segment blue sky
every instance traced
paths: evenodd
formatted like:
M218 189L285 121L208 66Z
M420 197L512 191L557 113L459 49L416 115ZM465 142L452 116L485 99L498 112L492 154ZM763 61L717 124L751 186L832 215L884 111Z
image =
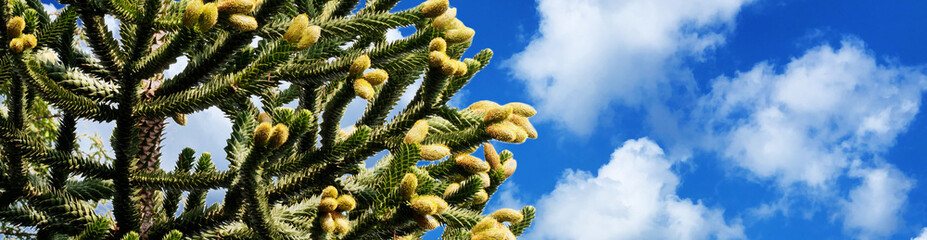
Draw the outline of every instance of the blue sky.
M525 102L536 106L541 113L532 119L541 137L521 145L497 144L497 149L510 149L519 161L518 171L495 197L489 208L538 206L538 220L525 239L927 239L927 170L921 157L927 155L927 120L920 114L927 84L927 18L927 2L912 0L882 1L836 0L457 0L458 18L477 31L469 56L486 47L495 50L492 66L482 71L454 102L461 107L485 99L502 103ZM229 125L215 109L191 115L188 127L168 126L167 139L164 156L175 156L184 145L202 151L222 153L222 141L204 141L227 138ZM111 126L86 123L88 133L96 129L106 139ZM418 1L402 1L400 9L416 6ZM412 33L405 30L392 33L394 38ZM220 199L221 193L212 193L210 199ZM183 68L182 60L173 70Z

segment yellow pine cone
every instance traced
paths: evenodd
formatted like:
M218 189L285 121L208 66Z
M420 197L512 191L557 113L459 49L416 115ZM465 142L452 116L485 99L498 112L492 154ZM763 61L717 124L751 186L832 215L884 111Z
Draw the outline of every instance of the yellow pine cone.
M493 218L500 222L507 222L514 223L521 222L524 217L521 211L516 210L509 208L504 208L496 211L491 214Z
M271 149L275 149L281 146L288 140L289 130L287 126L282 124L277 124L274 128L273 134L268 141L268 147Z
M344 234L350 231L350 225L349 221L345 218L345 216L340 213L336 212L333 212L332 214L335 224L335 232L339 233L340 234Z
M487 192L483 189L481 189L481 190L474 194L471 200L471 203L476 204L482 204L487 202L489 197Z
M356 206L356 199L349 195L342 195L337 198L338 206L336 210L339 211L349 211L353 210Z
M322 30L320 26L309 26L304 29L298 42L297 47L300 51L308 48L317 43L321 35L321 30Z
M490 166L491 171L492 170L497 170L497 169L501 168L501 159L499 154L495 150L493 145L487 142L482 144L483 148L484 156L484 158Z
M429 50L433 52L436 52L434 51L445 53L447 49L447 43L444 38L439 37L435 37L437 38L432 39L429 45Z
M187 122L187 119L185 114L178 114L180 113L173 115L172 118L175 123L181 126L185 126Z
M508 159L503 166L503 175L507 178L513 175L517 167L517 161L514 159Z
M360 56L355 59L350 67L349 72L349 76L359 77L363 75L364 71L369 68L371 64L371 60L368 55L363 55L361 56Z
M472 112L476 112L487 111L491 109L493 109L500 106L499 104L491 101L486 100L482 100L474 103L467 107L466 110L468 110Z
M37 39L34 35L30 34L24 34L20 36L23 40L23 45L24 49L31 49L37 46Z
M470 240L516 240L516 238L512 232L506 228L495 228L493 229L487 230L480 233L472 236Z
M444 63L448 61L449 61L449 56L446 55L446 53L439 51L431 51L429 55L429 66L435 68L443 67Z
M484 188L488 188L491 184L491 179L488 173L486 172L482 172L475 174L481 181L483 189Z
M233 14L245 14L249 13L253 11L255 5L253 1L249 0L222 0L218 2L217 9L218 7L219 12Z
M188 28L194 28L197 24L202 13L204 4L203 4L202 0L192 0L187 4L182 21L183 25Z
M267 113L260 113L257 119L259 123L272 123L272 117Z
M512 114L512 109L500 106L499 107L489 108L486 114L483 119L483 122L489 124L501 122L507 120Z
M12 18L7 22L7 31L6 33L8 37L12 38L16 38L20 36L25 28L25 23L24 18L20 17L21 16L17 16Z
M514 142L517 136L514 130L501 123L497 123L491 125L487 127L486 131L489 136L494 139L504 142Z
M459 183L451 183L445 190L443 196L443 197L447 197L459 191L460 187L461 187Z
M513 110L513 113L519 115L523 117L530 117L534 116L537 112L533 107L527 104L518 102L512 102L514 103L509 103L504 106Z
M434 18L439 16L445 13L449 7L449 0L429 0L421 4L422 12L425 17L430 18Z
M304 29L308 26L309 22L307 14L300 14L292 20L283 37L287 42L292 43L296 43L300 41L300 39L303 35Z
M456 61L457 66L456 70L458 70L453 74L456 76L462 76L467 75L469 66L461 61Z
M438 29L447 29L452 26L452 22L456 19L457 9L455 8L449 8L442 14L434 19L432 26Z
M321 212L331 212L335 211L338 207L338 202L335 198L329 197L325 197L320 201L318 209Z
M508 121L503 123L504 124L509 128L516 134L516 138L512 141L509 143L524 143L528 137L528 133L523 129Z
M274 129L270 123L260 123L255 131L253 139L255 147L259 148L264 147L272 135Z
M468 172L474 174L488 171L490 167L487 163L473 156L469 155L463 155L457 157L455 163L460 166Z
M406 173L400 183L400 193L404 200L408 200L412 198L415 194L417 189L418 183L418 179L416 175L411 173Z
M448 59L443 62L441 66L441 70L444 75L448 75L449 76L453 75L457 72L457 68L458 66L456 62L456 60Z
M363 77L366 80L371 84L377 86L382 84L388 80L389 78L389 73L382 69L375 69L371 71L364 74Z
M462 27L460 28L452 29L447 31L445 35L448 42L453 44L457 43L461 43L471 41L476 32L472 28L466 27Z
M325 212L320 216L320 220L321 228L326 232L334 232L336 227L336 224L334 220L331 212Z
M421 156L423 160L432 161L439 160L451 154L451 150L447 146L440 144L433 144L431 145L427 145L421 146Z
M445 212L449 208L449 204L442 198L437 196L431 195L424 195L426 196L422 196L419 198L425 199L432 202L436 206L435 213L431 214L441 214Z
M538 137L538 133L534 127L527 118L520 115L512 115L509 119L509 121L513 123L513 124L526 132L528 138L535 139Z
M324 188L321 194L321 197L324 198L337 198L338 196L338 190L333 186L326 186L328 187Z
M207 32L217 23L218 17L218 10L215 2L211 2L203 5L202 12L198 21L197 25L198 31L203 32Z
M15 53L19 53L23 51L24 49L24 42L22 38L15 38L11 40L9 44L10 49Z
M423 197L419 196L414 198L410 202L410 206L417 214L422 215L432 215L437 213L437 208L436 204L432 201Z
M413 214L413 218L418 225L420 227L424 229L431 230L432 230L440 226L440 224L437 220L430 216L425 216L421 215Z
M501 223L491 217L485 217L472 228L471 231L472 235L476 235L493 229L504 228L506 227Z
M404 139L404 143L421 143L427 136L430 127L428 124L427 120L423 119L417 121L409 131L406 135Z
M369 82L362 78L359 78L354 81L354 86L355 95L366 100L372 100L374 97L375 92L372 85Z
M229 21L233 27L241 31L247 32L252 31L257 29L258 25L254 17L242 14L234 14L229 17Z

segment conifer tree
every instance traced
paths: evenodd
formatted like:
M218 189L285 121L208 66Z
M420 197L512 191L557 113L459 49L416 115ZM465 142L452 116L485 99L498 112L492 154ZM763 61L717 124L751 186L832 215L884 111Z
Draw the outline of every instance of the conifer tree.
M493 52L487 49L465 58L475 31L456 18L457 9L450 7L448 0L428 0L408 10L393 9L399 0L277 0L62 0L63 10L47 15L40 0L4 0L0 6L0 25L7 27L0 41L0 66L0 151L0 234L10 237L53 239L419 239L425 232L443 226L443 239L514 239L529 227L535 214L533 206L482 213L491 195L514 173L517 163L510 151L497 152L490 142L522 143L538 134L528 119L537 112L527 104L479 101L462 110L446 105L489 62ZM180 126L191 120L185 116L212 107L219 108L233 125L224 152L228 170L218 170L210 153L186 147L179 156L161 156L167 117ZM115 122L112 141L113 160L105 161L82 154L76 145L77 121ZM353 126L341 130L345 110L352 101L366 101L366 110ZM190 59L184 70L169 78L162 73L182 56ZM416 32L400 40L386 41L387 30L408 27ZM222 202L207 205L205 192L217 189L226 191ZM105 22L106 15L118 20L118 39ZM414 91L414 97L406 106L397 106L404 91ZM176 161L174 169L161 169L160 161ZM371 168L364 167L368 158L377 163ZM482 159L474 156L482 144ZM296 101L295 109L283 106Z

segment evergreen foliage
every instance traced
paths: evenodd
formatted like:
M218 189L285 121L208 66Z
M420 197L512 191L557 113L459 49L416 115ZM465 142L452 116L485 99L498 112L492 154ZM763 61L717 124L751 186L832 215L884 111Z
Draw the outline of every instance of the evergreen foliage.
M535 212L534 207L483 214L487 201L516 168L512 153L507 151L497 153L489 141L521 143L538 135L527 119L536 113L530 106L519 103L501 105L484 100L462 110L445 104L489 63L493 52L487 49L462 60L475 32L457 19L447 0L430 0L406 11L392 9L399 0L369 0L358 10L359 0L65 0L65 7L51 16L45 13L40 0L4 0L0 5L0 25L7 27L0 40L0 63L0 209L0 236L53 239L413 239L443 225L443 239L513 239L529 228ZM160 169L162 139L166 117L183 126L189 114L217 106L233 124L224 152L229 165L225 171L217 170L210 154L184 148L172 170ZM115 122L111 159L78 151L77 121ZM353 127L339 128L345 111L351 101L367 101L366 111ZM384 36L389 29L413 27L417 32L403 39L390 42ZM190 61L178 75L166 79L162 72L184 55ZM224 202L207 205L207 190L225 189ZM105 15L119 19L118 40L104 21ZM404 91L416 91L413 100L406 106L397 106ZM366 159L382 155L373 168L364 168ZM482 143L485 160L472 156ZM421 88L409 89L417 79L422 79ZM390 112L397 107L402 111L390 119ZM103 205L113 210L108 213L97 211ZM295 110L283 105L297 101Z

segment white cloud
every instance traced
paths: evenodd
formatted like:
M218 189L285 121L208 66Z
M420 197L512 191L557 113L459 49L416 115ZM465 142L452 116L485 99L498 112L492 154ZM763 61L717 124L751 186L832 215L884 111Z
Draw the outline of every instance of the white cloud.
M913 240L927 240L927 227L923 228L919 236L915 238L910 239Z
M848 167L849 161L865 154L878 154L894 144L895 137L906 128L918 111L921 95L926 77L913 68L877 64L873 56L869 55L860 41L846 39L838 50L826 45L811 49L785 66L781 73L777 73L774 66L765 63L757 64L750 72L738 73L735 78L721 77L714 82L712 92L701 100L703 114L707 114L709 130L718 136L715 147L727 158L761 178L776 179L783 186L799 183L816 188L825 188Z
M55 20L57 16L58 7L57 9L54 4L48 3L42 3L43 9L49 16L51 20Z
M691 81L687 70L678 66L680 61L687 58L699 58L706 51L724 43L725 39L723 34L731 29L734 18L742 6L752 0L538 0L541 18L539 34L524 51L516 55L510 63L515 76L525 82L540 111L539 117L554 121L578 134L588 134L596 126L599 113L611 104L619 103L634 106L651 100L672 81Z
M861 185L850 191L849 198L842 203L845 229L856 234L861 239L883 239L892 234L901 221L899 215L907 200L908 193L913 187L914 182L906 177L903 173L892 167L882 167L869 169L854 169L849 172L851 176L863 180Z
M667 160L662 149L658 145L647 139L625 141L623 146L614 152L609 163L599 169L596 177L589 172L568 170L553 192L538 201L539 210L536 225L532 227L530 239L718 239L731 239L744 238L743 227L739 222L727 223L723 216L723 210L710 208L688 199L682 199L675 193L680 180L671 170L674 162Z

